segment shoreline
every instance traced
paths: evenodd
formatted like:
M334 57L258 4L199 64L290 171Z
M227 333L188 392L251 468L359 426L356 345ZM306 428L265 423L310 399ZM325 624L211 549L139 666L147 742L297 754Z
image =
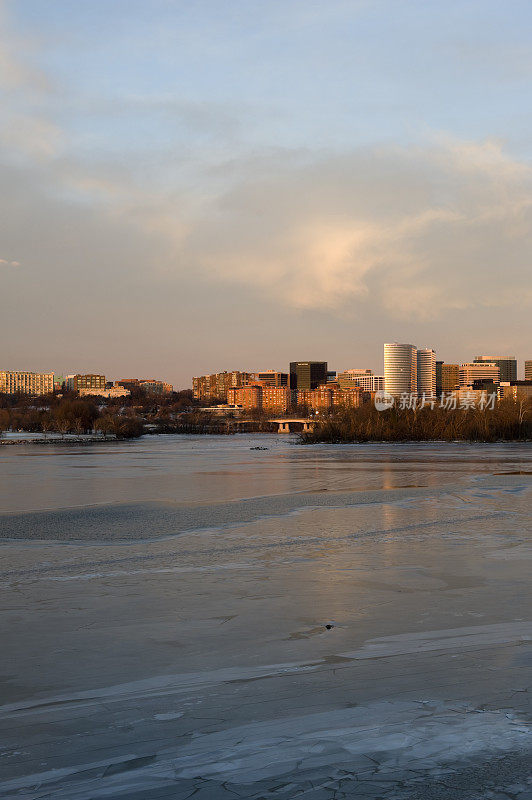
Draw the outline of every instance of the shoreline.
M100 437L95 437L93 438L50 439L39 438L31 439L9 439L5 440L0 438L0 446L11 446L32 445L36 444L41 445L47 444L60 445L66 445L73 444L77 445L82 444L92 444L117 442L129 440L132 440L136 437L130 437L127 439L106 438Z
M285 434L279 434L274 431L236 431L229 434L220 432L190 433L191 432L145 433L140 437L105 438L98 436L87 438L58 438L0 439L0 447L14 446L43 445L63 446L72 445L86 445L132 442L141 438L155 436L177 436L182 437L192 436L213 437L233 435L275 435L284 439L289 437ZM462 445L483 444L495 445L500 444L532 444L532 439L516 438L499 439L495 440L487 439L414 439L367 439L353 440L343 439L333 440L323 439L307 440L297 431L288 435L291 439L297 437L297 443L305 446L320 445L403 445L407 444L424 445L458 444Z

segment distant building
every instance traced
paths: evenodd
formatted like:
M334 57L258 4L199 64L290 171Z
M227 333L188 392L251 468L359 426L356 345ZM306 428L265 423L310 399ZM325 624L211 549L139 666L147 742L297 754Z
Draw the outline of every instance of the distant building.
M290 362L290 372L289 385L292 390L303 391L308 391L316 389L319 385L327 382L328 371L327 362L313 361Z
M525 380L527 381L532 380L532 360L525 360L524 364Z
M248 411L258 411L262 410L263 404L263 387L257 383L252 383L242 386L228 388L228 405L236 406Z
M54 389L54 373L40 373L17 371L0 371L0 393L13 394L18 394L41 395L53 393Z
M356 386L344 389L341 388L338 382L335 383L327 382L312 390L298 390L297 395L297 406L306 406L311 409L318 412L322 412L337 408L345 407L357 408L361 403L361 399L363 392L361 388Z
M140 380L137 378L124 378L115 382L115 386L121 386L129 390L140 388L139 387Z
M346 389L355 387L359 387L365 391L372 392L384 390L384 375L374 375L371 369L349 369L337 374L337 381L341 389Z
M459 388L459 365L457 364L446 363L442 361L436 361L436 395L439 397L442 393L447 394Z
M472 388L475 380L493 381L495 383L499 383L500 377L500 373L499 366L494 362L475 361L475 362L461 364L459 368L459 388L468 387Z
M173 386L169 384L154 378L143 379L135 378L126 378L116 381L115 385L124 387L130 391L135 389L139 389L149 394L155 394L160 395L170 393L173 391Z
M168 394L173 391L173 385L154 379L143 379L145 380L140 380L138 385L140 389L149 394L154 394L159 395Z
M310 399L310 407L316 411L326 411L332 408L333 404L333 390L326 383L319 386L315 389L309 391Z
M522 381L518 380L506 382L501 381L500 386L500 393L501 399L511 398L515 401L526 400L532 398L532 379Z
M264 386L270 386L277 387L288 386L289 374L273 370L267 370L265 371L253 373L253 380L260 383Z
M436 359L434 350L426 348L421 349L417 349L417 392L419 396L432 397L436 397Z
M517 380L517 359L513 356L502 356L497 357L485 356L476 356L474 359L474 363L495 363L499 369L500 375L500 381L513 381Z
M266 413L285 413L292 407L292 391L286 386L276 386L255 382L242 386L229 388L228 393L228 404L245 410L254 411L262 410Z
M270 413L284 413L290 410L292 403L292 393L288 386L271 386L262 384L262 407L265 412Z
M119 385L108 387L109 386L99 389L78 389L80 397L89 396L105 398L109 399L130 396L130 390Z
M340 407L347 407L355 408L360 406L363 393L363 389L358 386L343 388L337 382L333 384L329 383L328 386L332 391L332 402L333 408Z
M67 375L65 381L65 388L69 391L79 391L81 394L81 390L93 390L98 391L105 388L106 384L105 376L100 374L74 374L70 375ZM89 394L91 392L84 392L85 394Z
M251 373L238 371L228 372L224 372L201 376L193 378L193 393L194 399L202 401L210 401L219 399L227 402L227 393L230 388L245 385L254 380Z
M397 397L403 393L412 394L417 394L417 350L415 346L411 344L391 343L384 343L384 367L385 389L387 392Z

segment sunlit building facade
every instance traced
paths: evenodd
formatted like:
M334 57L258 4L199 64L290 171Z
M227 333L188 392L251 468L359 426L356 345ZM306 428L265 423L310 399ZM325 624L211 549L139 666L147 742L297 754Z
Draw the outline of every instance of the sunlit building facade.
M392 395L397 397L404 393L413 394L417 394L417 350L415 346L411 344L393 343L384 343L384 376L385 390Z
M461 364L459 368L459 384L460 388L465 387L473 387L475 381L492 382L497 384L500 380L500 373L499 366L493 362L476 362L467 363Z
M486 356L477 356L473 359L474 363L494 363L499 369L500 381L517 381L517 359L513 356L500 356L496 357Z
M98 374L72 374L65 377L65 388L69 391L94 390L98 391L106 388L106 380L104 375ZM85 392L87 395L89 392Z
M196 400L205 401L210 401L214 400L227 401L228 389L245 385L253 380L253 374L246 372L234 371L230 372L224 371L224 372L201 376L193 378L193 395Z
M358 387L365 391L372 392L384 390L384 375L374 375L371 369L349 369L337 374L337 382L341 389L345 389Z
M432 397L436 397L436 358L434 350L426 348L417 349L417 392L419 396Z
M54 389L54 373L39 373L19 371L0 371L0 393L13 394L43 395L53 393Z

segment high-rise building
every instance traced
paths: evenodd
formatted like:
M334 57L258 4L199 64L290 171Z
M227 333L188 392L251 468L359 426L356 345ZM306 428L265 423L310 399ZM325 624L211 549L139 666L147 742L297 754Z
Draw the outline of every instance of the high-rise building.
M418 395L428 397L436 397L436 359L434 350L426 348L417 350L417 391Z
M461 364L459 368L459 383L460 387L467 387L472 388L475 381L490 381L494 383L499 383L500 379L500 371L498 365L494 362L475 361L475 362Z
M327 382L327 362L311 361L290 362L290 389L300 391L310 391L315 389L321 384Z
M442 371L443 361L437 360L435 365L436 381L436 396L439 397L442 393Z
M513 381L517 380L517 361L515 356L500 356L496 357L484 356L476 356L474 359L474 363L493 363L498 366L500 373L500 381Z
M71 391L89 390L93 389L98 391L105 388L106 384L105 376L100 374L74 374L70 375L67 375L65 380L66 390Z
M371 369L351 369L338 373L337 381L341 389L347 389L353 387L358 387L366 391L372 392L379 391L384 389L384 376L374 375Z
M404 393L413 394L417 394L417 351L415 346L411 344L391 343L384 343L384 368L385 390L394 396L398 396Z
M437 395L446 394L458 389L459 385L459 365L457 364L441 362L441 388L437 389Z
M43 395L54 392L54 373L38 373L18 371L0 371L0 393L15 394Z
M526 381L532 380L532 360L525 360L524 364L525 378Z

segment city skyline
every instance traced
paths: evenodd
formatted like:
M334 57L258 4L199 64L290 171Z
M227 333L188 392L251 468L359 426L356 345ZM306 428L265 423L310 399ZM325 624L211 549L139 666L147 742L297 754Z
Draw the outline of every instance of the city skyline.
M521 359L513 355L509 356L502 355L502 351L496 356L475 355L469 358L449 359L441 359L437 350L433 348L419 348L415 345L400 343L395 340L387 344L380 344L383 355L381 359L382 367L374 367L367 364L356 367L352 365L339 367L330 361L319 362L316 358L315 363L324 363L334 367L333 371L336 375L340 375L351 370L369 371L373 376L384 376L385 370L386 347L394 345L400 348L407 347L413 347L418 359L420 353L431 353L434 358L434 363L442 363L446 366L451 366L455 364L461 367L473 365L477 360L498 362L510 359L515 360L516 375L503 375L501 379L526 379L530 372L531 359ZM174 390L178 391L191 388L193 384L193 378L203 375L211 375L235 372L249 374L263 372L282 373L284 369L290 370L291 361L284 365L280 365L276 368L271 366L259 369L249 366L243 369L234 370L230 368L217 369L203 373L196 371L190 378L189 382L182 385L174 384ZM67 378L75 374L95 375L79 369L73 373L63 370L46 370L13 368L0 364L8 372L14 372L34 374L43 374L52 373L57 377ZM114 376L112 379L116 384L127 379ZM143 378L144 381L155 380ZM108 376L107 372L102 376Z
M159 0L80 4L3 0L0 4L2 119L0 127L1 230L0 269L3 367L42 371L56 364L110 374L159 373L178 386L188 386L192 374L255 364L276 368L296 357L326 359L334 352L338 368L361 364L380 370L382 340L417 341L435 349L442 360L453 361L459 352L514 352L522 363L532 337L530 254L532 240L528 35L532 14L529 3L512 1L511 14L497 2L412 3L278 0L255 5L236 0L223 9L213 0L192 4Z

